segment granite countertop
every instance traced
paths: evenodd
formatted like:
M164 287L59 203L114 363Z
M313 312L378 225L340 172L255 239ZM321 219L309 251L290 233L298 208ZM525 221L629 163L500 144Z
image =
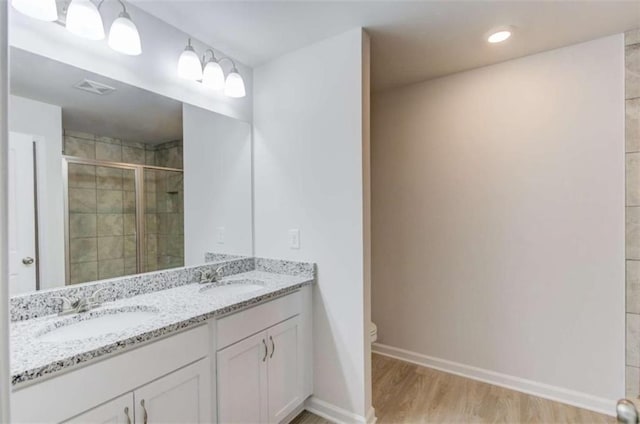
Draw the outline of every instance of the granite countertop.
M205 285L189 284L105 303L87 313L59 317L55 315L11 323L11 372L13 385L29 382L42 377L51 375L105 355L122 351L135 345L197 325L211 318L221 316L294 291L314 281L313 277L301 275L295 276L262 271L249 271L223 278L220 282ZM81 340L61 341L47 341L38 337L44 333L69 321L108 314L118 311L154 312L153 318L115 332ZM215 289L207 289L211 284L216 286L241 281L249 284L259 282L263 287L250 292L239 290L235 293L226 290L222 293Z

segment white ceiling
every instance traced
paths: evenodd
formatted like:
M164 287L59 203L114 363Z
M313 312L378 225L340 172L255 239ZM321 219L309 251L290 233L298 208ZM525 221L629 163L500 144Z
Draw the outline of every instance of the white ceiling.
M64 129L79 131L131 141L155 144L167 141L182 139L182 103L172 99L138 88L56 61L15 48L10 49L10 88L11 94L47 103L61 106ZM77 89L72 86L86 78L116 88L114 92L101 96Z
M358 26L366 27L372 39L372 86L377 90L415 82L625 31L640 26L640 1L503 1L487 2L479 1L268 1L168 0L161 1L133 0L138 7L253 67L285 53ZM512 39L502 45L489 45L485 40L485 33L500 25L513 25L517 29ZM326 66L340 66L328 62Z

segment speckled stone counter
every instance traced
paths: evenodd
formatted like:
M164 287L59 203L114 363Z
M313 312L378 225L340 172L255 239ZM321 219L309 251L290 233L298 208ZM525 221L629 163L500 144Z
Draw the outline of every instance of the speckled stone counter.
M292 292L315 281L315 269L313 264L301 264L292 268L291 261L278 266L276 261L264 259L261 265L254 261L254 270L232 274L215 283L204 284L188 283L133 296L118 298L86 313L59 317L54 315L14 321L11 326L11 364L12 384L18 385L51 375L105 355L123 351L137 344L149 341L199 324L208 319L225 315ZM152 320L136 323L122 330L95 337L66 341L47 341L41 336L55 327L63 326L71 320L82 320L119 311L152 311L154 315ZM223 293L211 287L230 284L228 283L260 285L249 292L227 290ZM265 270L287 269L288 273L266 272Z

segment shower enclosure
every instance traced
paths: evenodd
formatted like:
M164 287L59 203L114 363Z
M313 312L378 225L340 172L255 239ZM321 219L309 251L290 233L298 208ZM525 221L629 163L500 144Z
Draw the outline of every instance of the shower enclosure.
M177 267L184 265L183 197L183 169L99 160L65 155L63 161L65 212L65 237L66 283L71 284Z

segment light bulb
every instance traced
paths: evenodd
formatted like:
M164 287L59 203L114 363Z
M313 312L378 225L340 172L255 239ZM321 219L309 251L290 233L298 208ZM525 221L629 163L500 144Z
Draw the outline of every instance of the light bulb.
M209 60L206 64L203 71L202 84L215 90L219 90L225 87L225 79L223 71L219 63L214 60Z
M140 55L142 51L140 37L136 26L131 19L129 14L126 11L121 13L117 19L113 23L109 32L108 45L114 50L127 55Z
M72 0L68 8L66 19L66 28L72 33L81 37L93 40L101 40L105 38L104 28L101 16L97 7L89 0Z
M178 63L178 74L181 78L193 80L201 80L203 76L202 69L202 65L198 56L191 45L191 41L190 38L188 44L180 56Z
M499 43L504 41L511 37L511 31L507 30L502 30L493 33L488 37L487 41L490 43Z
M12 0L11 4L16 10L25 15L35 19L46 21L56 21L58 17L57 9L55 0Z
M246 93L244 83L242 78L235 67L234 67L227 77L226 79L224 92L228 97L237 98L245 97Z

